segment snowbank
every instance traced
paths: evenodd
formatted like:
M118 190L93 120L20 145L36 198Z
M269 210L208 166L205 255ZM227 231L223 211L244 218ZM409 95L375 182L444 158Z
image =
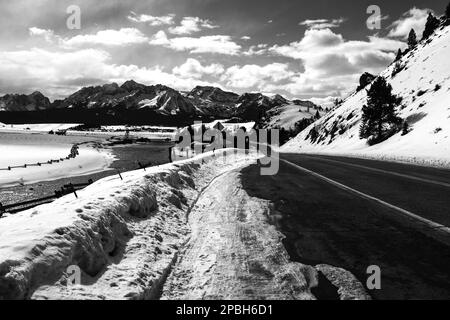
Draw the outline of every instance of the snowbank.
M107 177L79 192L77 200L72 194L59 199L52 203L0 219L0 298L13 299L33 298L40 299L57 298L80 299L132 299L157 298L161 284L175 261L180 247L187 241L186 213L195 202L200 190L204 188L217 176L226 171L255 161L255 157L233 150L224 150L225 157L209 153L189 160L122 174L123 180L118 176ZM80 266L82 273L82 285L66 286L67 268L72 265Z
M415 49L402 58L400 62L405 69L395 75L392 75L395 64L390 65L381 75L393 86L393 92L403 98L403 106L398 114L409 123L412 130L404 136L401 132L382 143L370 147L365 140L359 138L359 131L362 108L367 99L366 91L362 90L352 95L338 108L309 127L281 148L285 152L296 152L354 156L397 161L403 161L426 165L445 167L450 167L450 94L450 78L449 74L450 66L450 26L437 31L430 43L422 43ZM314 143L309 134L315 126L320 135Z

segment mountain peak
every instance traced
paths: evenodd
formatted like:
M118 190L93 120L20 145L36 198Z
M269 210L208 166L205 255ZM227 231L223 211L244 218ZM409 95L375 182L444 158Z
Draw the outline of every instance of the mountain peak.
M276 94L272 97L272 101L275 103L280 104L285 104L289 103L289 101L281 95L280 94Z
M129 80L125 82L119 87L128 91L131 91L143 88L145 85L135 82L137 81L131 80Z
M22 94L8 94L0 98L0 111L31 111L42 110L47 108L51 106L50 100L39 91L36 91L28 95Z

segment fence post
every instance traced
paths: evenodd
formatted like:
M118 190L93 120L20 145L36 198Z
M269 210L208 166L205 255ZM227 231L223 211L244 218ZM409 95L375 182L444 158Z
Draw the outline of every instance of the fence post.
M69 185L69 191L74 193L75 197L78 198L78 196L76 192L75 188L71 182Z

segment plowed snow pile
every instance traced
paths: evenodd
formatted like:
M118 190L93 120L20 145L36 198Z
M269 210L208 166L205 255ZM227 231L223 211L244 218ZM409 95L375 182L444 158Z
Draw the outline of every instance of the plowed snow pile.
M392 160L406 161L423 164L450 167L450 46L450 27L438 29L428 42L421 43L413 50L404 56L400 62L403 70L393 76L394 64L390 65L381 75L393 86L393 93L403 97L403 107L399 110L399 116L406 120L412 129L408 134L404 135L400 132L384 142L370 147L365 140L359 138L359 131L362 113L361 109L367 100L366 90L362 90L350 96L341 106L306 129L282 148L284 152L318 153L356 156ZM319 133L318 139L312 142L310 132L315 127Z
M247 163L254 163L255 158L228 150L226 160L220 156L204 155L192 160L122 174L123 180L118 176L109 177L101 180L78 193L78 199L73 195L64 197L50 204L0 219L0 298L32 298L127 299L154 298L158 296L159 287L177 256L179 249L187 239L189 232L186 222L186 213L204 187L217 175ZM67 268L72 265L80 266L82 273L83 285L66 287Z

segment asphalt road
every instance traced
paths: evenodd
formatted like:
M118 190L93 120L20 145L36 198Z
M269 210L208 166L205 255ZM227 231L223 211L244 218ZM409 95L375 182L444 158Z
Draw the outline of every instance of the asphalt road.
M450 223L450 171L416 166L378 161L326 156L282 154L279 173L274 176L260 176L257 164L244 169L241 175L243 185L249 195L273 201L273 207L269 215L271 220L286 237L284 243L292 260L313 265L328 264L350 270L364 285L368 277L367 268L373 264L381 268L381 289L368 291L376 299L450 299L450 247L447 243Z

